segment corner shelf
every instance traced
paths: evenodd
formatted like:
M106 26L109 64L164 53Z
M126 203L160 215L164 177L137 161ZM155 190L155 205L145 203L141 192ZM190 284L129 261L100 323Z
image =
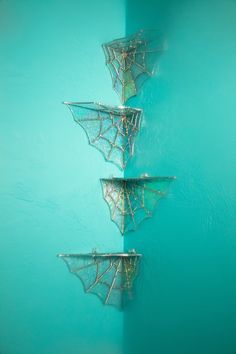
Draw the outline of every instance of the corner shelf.
M134 249L126 253L98 253L94 251L92 253L82 254L59 254L58 257L62 258L66 264L70 272L75 275L81 280L84 287L84 291L87 293L93 293L99 297L103 304L108 305L112 305L122 309L125 302L125 294L130 298L132 294L133 283L138 273L139 262L142 255L137 253Z
M109 206L111 219L118 227L122 235L130 231L136 230L139 224L145 219L151 217L156 206L159 200L167 194L170 184L176 177L148 177L144 176L139 178L105 178L101 179L102 190L104 199Z
M136 136L140 129L142 114L142 110L139 109L121 106L119 107L104 105L100 103L92 102L64 102L70 110L76 123L78 123L85 131L90 145L98 149L104 157L106 161L112 162L122 170L125 169L127 162L134 152L134 141Z
M144 81L155 74L156 64L158 58L157 54L163 52L164 48L159 34L154 30L139 30L136 34L119 39L117 39L102 45L106 60L106 64L110 72L112 80L113 88L117 93L123 105L131 96L136 96Z

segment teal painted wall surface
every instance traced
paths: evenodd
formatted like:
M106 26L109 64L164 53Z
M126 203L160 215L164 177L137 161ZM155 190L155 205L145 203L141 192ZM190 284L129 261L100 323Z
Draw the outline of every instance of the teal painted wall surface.
M120 0L115 1L103 0L98 2L53 0L36 1L26 0L2 0L0 4L0 150L1 157L0 194L0 235L1 239L0 256L0 354L65 354L118 353L122 352L123 316L116 309L102 305L97 297L84 294L80 281L70 274L63 261L56 258L56 254L62 252L88 252L95 248L99 251L122 251L123 243L118 231L109 220L109 211L103 200L99 178L117 174L117 168L111 164L107 164L99 153L88 145L85 133L73 120L68 108L61 103L66 100L85 101L95 100L110 104L118 104L117 96L112 89L109 74L105 66L101 43L124 35L124 3Z
M222 1L170 0L166 1L102 0L98 2L51 0L38 2L27 0L1 0L0 5L0 163L1 167L0 182L0 354L145 354L236 354L236 281L236 223L235 219L236 205L235 181L236 177L235 106L236 78L236 1ZM158 75L145 83L139 97L130 100L128 104L145 109L142 129L136 141L135 155L125 172L125 176L138 176L146 172L150 175L174 175L178 178L172 185L170 195L160 202L154 217L140 225L138 231L121 238L115 224L110 221L108 208L103 200L99 177L122 176L115 166L106 162L96 150L88 145L84 131L75 124L69 111L61 102L65 100L78 101L94 100L110 104L120 104L117 95L112 91L111 82L100 44L133 32L141 28L155 28L161 31L168 44L168 49L160 58ZM69 273L64 263L55 257L58 252L87 252L94 248L100 251L117 251L135 248L144 255L134 298L123 314L112 307L103 306L95 296L84 294L81 283Z
M125 248L135 247L144 254L141 272L138 281L134 301L125 314L124 322L125 346L127 354L236 354L236 256L236 191L235 187L236 173L236 142L235 138L236 120L235 96L236 90L236 2L227 0L223 1L200 0L182 1L142 1L127 0L126 25L127 33L132 33L141 28L154 28L160 30L168 43L168 50L162 56L159 62L159 74L145 84L139 97L128 102L134 106L142 107L145 112L143 128L137 140L135 157L126 172L126 176L137 176L145 172L151 175L174 175L178 178L172 185L169 197L161 201L153 218L143 223L138 230L125 238Z

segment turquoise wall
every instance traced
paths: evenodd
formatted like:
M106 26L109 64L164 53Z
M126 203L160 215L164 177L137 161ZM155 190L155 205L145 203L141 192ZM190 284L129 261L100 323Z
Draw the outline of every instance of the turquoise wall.
M124 35L124 4L122 0L102 0L98 2L53 0L36 1L28 0L2 0L0 4L0 75L1 79L0 98L0 152L1 156L0 195L0 233L1 237L0 260L0 354L7 354L104 354L121 353L123 320L122 314L113 308L102 306L97 297L84 294L80 281L70 275L63 261L55 257L58 252L87 252L95 248L101 251L120 251L124 247L119 232L109 220L109 211L103 200L99 178L117 174L117 168L111 164L107 164L99 153L88 145L85 133L73 120L68 108L60 103L65 100L94 100L109 103L119 103L117 96L112 90L109 74L105 66L101 43Z
M135 247L144 254L140 277L137 283L137 292L133 303L125 314L124 327L126 354L236 354L236 283L235 279L236 269L236 191L235 187L236 173L236 142L235 138L236 120L235 96L236 90L236 2L227 0L193 0L183 1L173 0L143 1L127 0L126 27L129 34L140 28L156 28L162 31L168 43L168 51L161 57L158 76L147 82L138 98L131 101L132 105L145 108L144 125L137 141L136 154L125 176L138 175L144 172L154 175L176 175L178 179L172 184L171 193L167 199L161 201L154 217L142 224L137 232L129 235L125 239L125 248Z
M102 0L98 2L51 0L37 2L29 0L1 0L0 5L0 156L0 234L1 238L0 257L0 354L145 354L236 354L235 257L236 246L235 231L236 194L234 185L236 174L235 134L236 50L236 2L228 0L181 0L147 0L142 2L133 0ZM109 219L109 211L102 198L99 177L121 174L113 164L106 163L101 155L88 144L83 130L75 124L68 109L60 103L65 100L98 101L110 104L119 104L118 96L111 90L111 82L100 45L104 42L134 32L141 28L156 28L163 32L169 48L160 58L158 75L145 84L139 97L129 100L130 105L144 108L143 128L136 141L136 153L124 176L138 176L145 172L151 175L176 175L178 179L173 183L169 197L161 201L153 218L143 223L137 231L121 238L118 229ZM87 252L94 248L101 251L117 251L135 248L144 254L134 300L123 314L112 307L102 306L94 295L84 295L81 283L70 274L62 261L56 258L58 252Z

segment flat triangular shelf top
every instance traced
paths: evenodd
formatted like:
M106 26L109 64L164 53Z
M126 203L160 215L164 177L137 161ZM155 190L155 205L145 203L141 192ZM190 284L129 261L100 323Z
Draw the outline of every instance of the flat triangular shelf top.
M125 169L127 162L134 152L134 143L135 137L140 128L142 113L141 109L126 107L115 107L93 102L64 102L69 108L72 113L74 120L83 128L87 135L89 143L100 151L106 160L112 162L118 166L121 170Z
M139 224L145 219L151 217L156 206L159 200L167 194L170 184L176 177L141 177L139 178L105 178L101 179L102 188L103 192L103 196L110 209L111 220L117 225L121 233L124 234L129 231L136 230Z
M120 98L123 105L130 97L137 95L138 92L144 81L149 77L154 75L156 67L156 63L158 58L157 54L163 52L163 46L161 43L160 35L154 30L141 30L133 35L111 41L102 45L105 54L106 64L109 69L111 76L114 90L116 91Z
M126 253L99 253L95 252L84 254L59 254L58 256L64 260L70 272L78 277L82 281L85 293L91 293L97 295L104 305L113 305L121 309L123 308L125 302L126 296L131 297L134 279L136 278L138 271L138 267L141 256L133 250Z

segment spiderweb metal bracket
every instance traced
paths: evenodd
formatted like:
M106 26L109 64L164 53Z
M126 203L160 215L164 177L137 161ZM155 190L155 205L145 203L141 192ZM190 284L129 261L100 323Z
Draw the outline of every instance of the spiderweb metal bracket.
M159 56L165 49L161 36L154 30L141 30L133 35L102 44L106 60L106 64L110 72L112 80L113 88L117 93L121 100L123 105L130 97L137 95L138 92L144 81L155 74L157 61Z
M111 162L118 166L121 170L125 169L127 162L134 152L134 144L135 138L140 129L142 114L142 110L128 107L115 107L93 102L64 102L69 108L72 113L74 120L83 128L86 133L89 143L100 151L106 160Z
M133 283L138 273L139 262L142 255L137 253L134 249L126 253L98 253L95 251L85 254L59 254L58 257L62 258L66 264L70 272L78 277L82 282L85 292L94 294L99 297L103 304L116 306L117 308L122 309L128 296L129 300L132 296Z
M111 219L118 227L122 235L130 231L136 230L139 224L145 219L151 217L156 206L159 200L167 194L170 184L176 177L151 177L143 176L139 178L102 178L101 182L104 199L109 206Z

